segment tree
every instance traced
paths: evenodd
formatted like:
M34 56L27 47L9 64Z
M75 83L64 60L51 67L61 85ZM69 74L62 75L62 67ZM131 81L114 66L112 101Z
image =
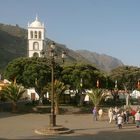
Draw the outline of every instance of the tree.
M44 96L47 92L47 83L43 85L42 84L39 80L36 79L35 81L35 85L34 88L35 86L35 91L38 93L39 97L39 105L42 105L43 103Z
M4 76L5 78L11 80L9 81L14 81L15 77L17 82L18 83L23 83L23 74L25 65L27 62L29 66L31 62L30 63L30 59L23 57L20 58L14 59L13 61L9 62L4 72Z
M105 74L98 69L94 66L89 64L72 64L63 67L62 76L62 80L65 84L70 86L70 89L77 91L76 96L76 100L77 104L82 105L84 100L84 98L82 92L84 92L85 89L90 89L94 87L95 89L97 80L101 81L100 82L100 88L105 88L106 86L106 78ZM81 84L81 78L82 80L82 87Z
M137 84L137 80L139 79L140 75L140 68L132 66L121 66L117 68L112 70L110 73L110 75L109 75L112 80L115 81L117 80L118 85L118 89L124 89L124 86L129 90L135 89Z
M54 96L55 110L55 114L59 114L60 113L59 109L59 105L60 99L62 95L67 88L68 87L64 85L64 83L58 80L55 80L54 83ZM51 82L48 86L48 89L51 94Z
M98 88L94 89L92 89L91 92L89 92L87 93L92 103L95 107L98 107L102 100L104 100L107 96L106 92L105 91L105 90Z
M99 74L100 76L100 72L96 67L89 64L70 64L72 65L68 65L63 67L62 76L62 80L63 80L65 84L69 84L73 89L78 89L80 85L80 83L81 77L83 80L83 84L84 82L83 87L86 88L90 88L96 85L96 79L97 81Z
M7 79L12 80L16 77L17 81L17 83L21 84L25 87L27 88L34 87L38 94L40 100L42 99L44 94L46 91L46 87L49 82L51 82L51 62L46 58L39 58L37 57L27 58L24 57L15 59L9 63L6 69L4 74ZM58 79L61 77L61 73L62 69L56 62L54 70L54 77Z
M41 79L41 81L45 81L43 83L47 81L50 81L51 77L51 70L50 68L47 60L43 58L30 58L23 57L15 59L9 63L8 64L4 73L4 77L10 80L14 80L16 77L17 83L21 83L26 87L33 87L35 84L35 79Z
M126 99L126 105L130 104L129 103L129 98L131 91L137 88L137 82L140 76L140 68L132 66L121 66L115 69L110 72L110 77L113 81L117 81L117 85L118 91L119 89L124 90L126 97L125 95ZM115 95L118 95L116 94L115 93L114 91L114 94ZM114 87L115 89L115 85L114 83ZM113 96L115 97L117 96Z
M17 84L16 82L12 82L12 83L5 87L2 91L2 96L8 100L11 101L12 105L12 112L16 112L17 110L17 103L19 99L21 99L22 96L25 91L25 90L22 86Z

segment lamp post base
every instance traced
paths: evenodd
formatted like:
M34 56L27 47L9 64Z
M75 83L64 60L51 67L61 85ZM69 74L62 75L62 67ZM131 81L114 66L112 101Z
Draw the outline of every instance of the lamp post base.
M74 133L74 131L64 127L60 125L61 126L48 127L37 129L35 129L35 133L37 134L44 135L53 135L66 134Z
M56 126L56 115L52 114L50 116L50 127L52 127Z

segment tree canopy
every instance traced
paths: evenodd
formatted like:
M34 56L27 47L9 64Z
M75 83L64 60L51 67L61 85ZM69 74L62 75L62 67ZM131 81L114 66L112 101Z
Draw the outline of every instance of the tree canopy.
M13 81L13 79L17 78L17 83L22 84L25 88L35 87L35 89L41 98L41 96L43 96L42 94L46 93L45 88L50 81L51 83L51 63L48 59L44 58L39 58L35 57L31 58L22 57L22 58L15 59L9 63L7 67L6 66L5 74L4 72L5 78L6 78ZM59 79L60 76L61 78L61 69L62 69L59 65L55 64L54 78Z
M115 81L117 80L118 88L120 89L124 89L124 86L128 88L126 89L130 89L129 90L137 88L136 85L137 87L137 82L140 77L140 68L132 66L122 66L120 67L119 67L115 69L110 72L110 76L114 82L114 86L115 85Z
M90 64L81 64L76 63L74 64L68 65L63 67L62 76L62 80L65 84L70 85L70 88L73 89L90 89L96 87L97 87L97 80L99 83L99 87L102 88L109 88L110 83L111 83L110 79L107 75L107 74L101 71L94 66Z

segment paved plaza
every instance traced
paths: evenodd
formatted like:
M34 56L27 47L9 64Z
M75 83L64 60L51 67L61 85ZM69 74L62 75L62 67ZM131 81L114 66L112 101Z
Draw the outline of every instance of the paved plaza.
M121 140L126 140L124 139L130 140L134 140L132 139L139 140L140 138L140 128L136 128L135 125L129 124L126 125L120 130L116 127L114 123L110 124L108 122L106 117L105 117L100 121L93 121L93 119L92 114L83 114L63 115L57 115L57 123L58 125L62 125L74 131L74 133L54 136L44 136L36 134L34 131L37 128L47 127L49 123L49 114L41 114L37 113L31 114L33 113L27 114L16 114L4 113L0 113L0 139L36 139L57 140L66 140L64 139L71 140Z

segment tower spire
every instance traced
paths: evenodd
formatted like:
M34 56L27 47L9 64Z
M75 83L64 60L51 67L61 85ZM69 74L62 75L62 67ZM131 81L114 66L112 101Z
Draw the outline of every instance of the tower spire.
M36 21L38 21L38 14L36 14Z

